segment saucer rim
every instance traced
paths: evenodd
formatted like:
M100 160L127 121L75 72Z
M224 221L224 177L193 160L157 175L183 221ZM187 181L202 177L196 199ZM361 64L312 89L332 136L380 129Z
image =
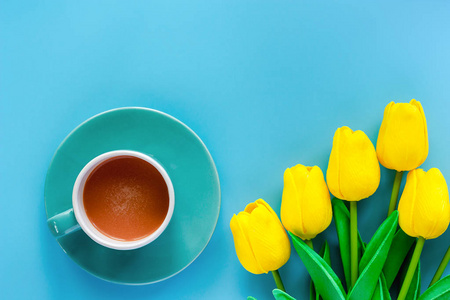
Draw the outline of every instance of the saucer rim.
M130 106L128 107L122 107L110 109L99 113L86 119L72 130L70 132L60 143L54 153L48 166L44 188L44 202L46 217L46 221L49 219L45 192L47 188L47 178L51 167L57 154L62 146L71 136L75 132L84 125L94 119L109 113L124 110L143 110L153 112L165 116L186 128L201 144L204 150L206 150L207 156L214 170L213 175L217 183L218 193L218 211L211 234L203 247L195 257L181 269L170 275L154 281L136 283L130 282L122 282L104 278L88 270L81 265L70 256L63 247L55 236L54 238L63 251L72 261L89 274L104 281L116 284L134 286L142 286L157 283L168 279L178 274L184 270L194 262L206 248L215 232L220 214L222 198L220 180L216 165L209 150L201 138L197 134L197 133L184 123L178 119L167 113L155 109L137 106ZM121 251L133 251L131 250L118 250Z

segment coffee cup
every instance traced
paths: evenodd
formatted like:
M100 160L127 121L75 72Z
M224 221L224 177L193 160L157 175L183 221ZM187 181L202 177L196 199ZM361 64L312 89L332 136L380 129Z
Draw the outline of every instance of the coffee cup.
M86 164L77 177L74 183L72 197L72 208L48 219L47 223L53 234L57 237L65 236L81 228L92 240L103 246L118 250L130 250L142 247L152 242L161 235L168 225L173 213L175 202L174 188L170 178L163 166L150 156L139 152L127 150L116 150L99 155Z

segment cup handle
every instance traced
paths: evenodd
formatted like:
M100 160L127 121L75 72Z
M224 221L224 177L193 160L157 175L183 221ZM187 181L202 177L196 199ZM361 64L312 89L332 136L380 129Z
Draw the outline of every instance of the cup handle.
M54 236L58 238L75 231L81 228L80 227L77 221L72 207L71 209L54 216L47 220L47 224L50 230Z

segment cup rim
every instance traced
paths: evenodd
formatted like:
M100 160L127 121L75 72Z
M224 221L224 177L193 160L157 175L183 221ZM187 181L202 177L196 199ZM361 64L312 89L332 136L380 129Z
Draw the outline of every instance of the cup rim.
M115 150L100 154L87 163L79 173L74 184L72 195L72 203L76 219L82 230L94 241L101 245L112 249L121 250L133 250L144 246L154 241L161 235L168 225L173 215L175 200L174 190L172 182L166 171L158 161L151 157L140 152L129 150ZM141 239L132 241L124 241L111 238L102 233L93 226L86 214L83 202L83 192L86 181L93 170L104 161L118 156L126 156L139 158L149 163L156 168L163 178L168 189L169 197L169 208L163 223L151 234Z

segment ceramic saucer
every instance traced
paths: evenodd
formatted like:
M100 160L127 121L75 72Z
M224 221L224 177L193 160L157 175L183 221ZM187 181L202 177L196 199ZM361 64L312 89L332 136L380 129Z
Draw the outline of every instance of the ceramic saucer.
M72 208L72 188L78 173L92 159L102 153L114 150L132 150L144 153L154 158L163 165L173 182L175 193L175 209L170 223L161 236L149 245L136 250L120 251L104 247L91 240L83 231L79 230L57 239L64 251L82 268L94 275L108 281L124 284L147 284L163 280L176 274L193 262L208 244L216 225L220 209L220 189L218 175L212 158L206 147L197 135L180 121L162 112L144 108L121 108L99 114L84 122L66 137L55 153L48 171L45 186L45 202L47 219Z

